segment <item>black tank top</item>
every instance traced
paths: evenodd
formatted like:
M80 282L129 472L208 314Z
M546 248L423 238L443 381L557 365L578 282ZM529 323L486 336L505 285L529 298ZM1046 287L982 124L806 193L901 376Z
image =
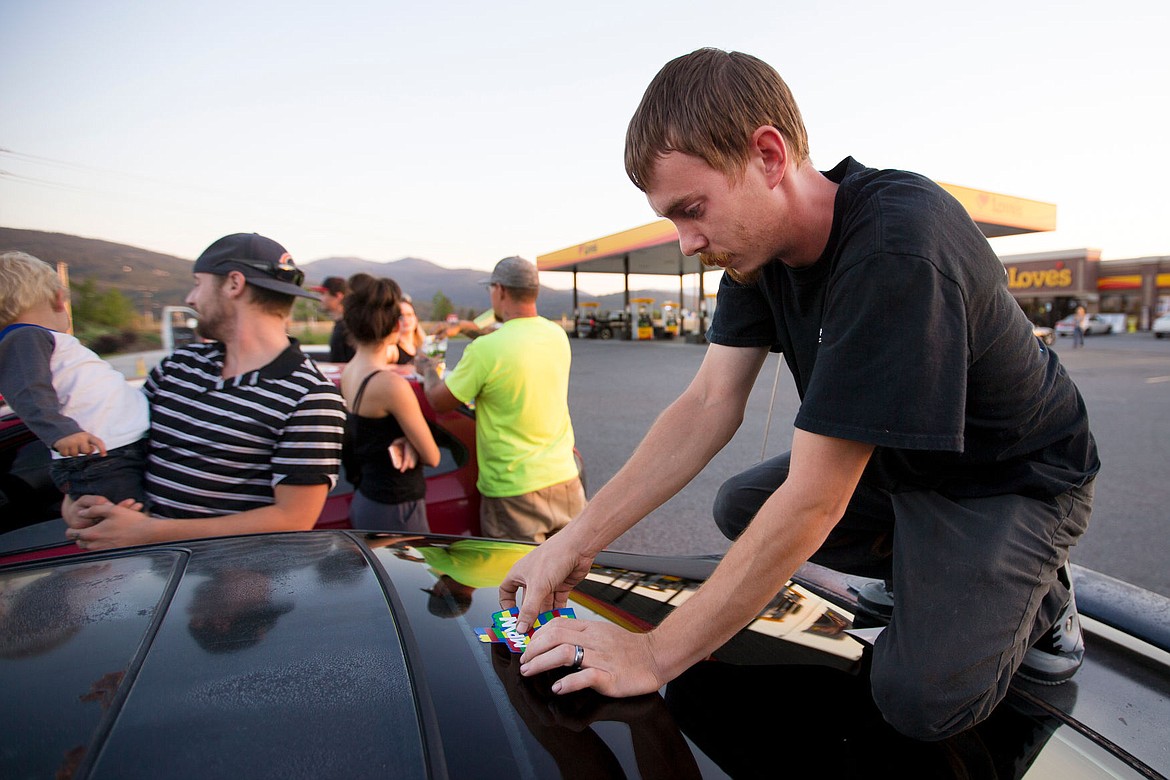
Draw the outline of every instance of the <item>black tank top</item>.
M355 398L355 410L348 415L346 423L356 462L360 465L361 478L358 490L363 496L380 503L393 504L424 499L426 490L422 463L405 472L400 472L393 466L387 449L394 439L404 436L403 428L392 414L382 418L363 417L356 413L366 384L377 372L364 379Z

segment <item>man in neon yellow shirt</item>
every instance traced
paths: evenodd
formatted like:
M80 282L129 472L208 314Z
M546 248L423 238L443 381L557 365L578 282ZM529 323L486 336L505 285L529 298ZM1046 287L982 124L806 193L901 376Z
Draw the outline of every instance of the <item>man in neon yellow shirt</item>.
M542 542L585 508L585 495L573 455L574 437L567 400L571 350L564 328L538 315L536 301L539 288L537 268L519 256L500 260L487 282L499 328L469 344L454 369L441 380L432 361L422 356L415 358L430 405L441 412L475 400L478 471L477 487L482 496L480 515L483 536Z

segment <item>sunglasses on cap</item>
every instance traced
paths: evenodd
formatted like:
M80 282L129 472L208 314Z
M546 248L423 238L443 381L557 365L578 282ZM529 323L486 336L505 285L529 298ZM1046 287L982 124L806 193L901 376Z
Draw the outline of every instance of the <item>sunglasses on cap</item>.
M232 258L222 261L219 265L234 263L251 267L265 272L277 281L290 283L297 286L302 286L304 279L304 272L294 265L284 262L261 261Z

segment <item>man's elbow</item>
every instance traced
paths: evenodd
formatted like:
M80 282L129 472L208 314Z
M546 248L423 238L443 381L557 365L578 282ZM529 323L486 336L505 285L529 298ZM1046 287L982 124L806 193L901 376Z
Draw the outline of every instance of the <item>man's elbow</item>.
M275 505L271 508L276 511L269 524L274 531L294 531L311 530L316 524L324 508L330 488L329 484L296 486L278 486Z

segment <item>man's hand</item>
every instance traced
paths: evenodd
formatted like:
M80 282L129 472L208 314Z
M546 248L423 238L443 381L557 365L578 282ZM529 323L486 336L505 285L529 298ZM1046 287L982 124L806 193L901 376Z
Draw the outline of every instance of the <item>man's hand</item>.
M518 620L517 630L527 632L539 614L550 609L566 607L569 593L589 572L594 556L576 551L565 531L561 531L524 556L514 565L500 585L499 596L501 608L508 609L516 605L519 588L525 589Z
M89 433L82 431L62 438L53 443L53 448L60 454L67 457L97 453L104 457L108 452L102 439Z
M101 498L99 503L91 503L77 513L83 521L89 522L89 526L71 526L66 535L82 550L100 550L152 543L159 540L154 533L157 521L140 511L141 505L129 499L118 505ZM76 503L99 497L85 496Z
M420 354L415 357L416 371L421 378L428 402L436 412L443 412L452 410L462 406L462 402L454 396L447 387L443 378L439 375L439 371L445 371L445 362Z
M442 362L424 354L420 351L414 359L415 372L426 381L428 373L434 373L436 378L438 378L438 365Z
M62 501L62 517L70 529L79 529L91 527L96 521L88 516L84 511L91 507L101 504L110 503L106 497L92 495L83 495L75 501L66 495Z
M572 667L579 646L583 651L579 670L565 676L552 685L554 693L564 694L590 687L607 696L626 697L655 692L668 682L657 665L653 633L639 634L603 622L557 618L534 632L521 659L521 675L530 676L561 667Z

